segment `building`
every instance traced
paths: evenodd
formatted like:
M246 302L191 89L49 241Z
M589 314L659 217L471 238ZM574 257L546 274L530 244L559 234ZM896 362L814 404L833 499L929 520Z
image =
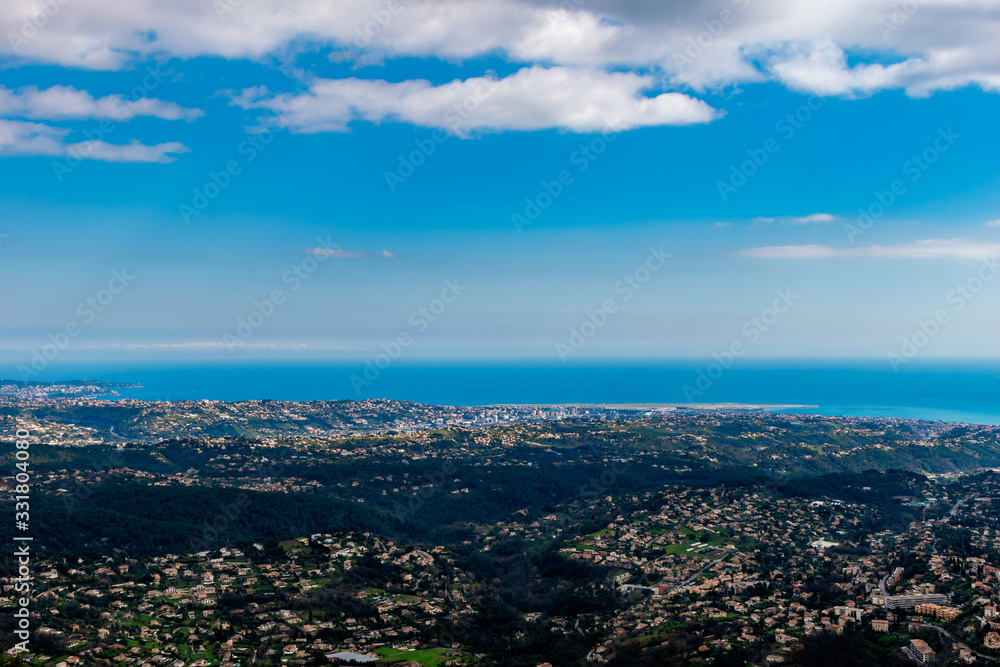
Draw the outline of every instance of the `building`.
M655 594L659 593L656 588L644 586L628 584L625 584L618 587L619 592L626 594L634 593L638 592Z
M961 614L960 610L955 608L942 606L938 604L930 603L921 603L914 606L914 611L918 614L926 616L930 616L946 622L950 622L956 618Z
M913 608L920 604L944 604L950 601L948 596L943 594L923 594L919 595L886 596L884 599L884 604L887 609L902 609Z
M889 621L885 619L873 619L871 623L873 630L877 632L882 632L884 633L889 631Z
M834 547L839 546L839 543L829 541L825 540L817 540L810 543L810 547L817 548L823 550Z
M834 608L834 614L839 617L843 617L849 619L849 620L860 621L865 612L864 610L855 606L846 606L838 606Z
M937 614L937 618L943 621L948 622L955 620L961 613L961 610L951 607L939 607Z
M909 656L916 661L922 664L926 664L934 659L935 653L926 642L920 639L912 639L909 645L904 649Z
M1000 649L1000 635L996 632L991 632L986 635L984 640L984 644L986 648L993 649Z
M354 663L374 663L378 661L378 657L376 657L343 651L341 652L327 654L326 656L331 662L350 661Z

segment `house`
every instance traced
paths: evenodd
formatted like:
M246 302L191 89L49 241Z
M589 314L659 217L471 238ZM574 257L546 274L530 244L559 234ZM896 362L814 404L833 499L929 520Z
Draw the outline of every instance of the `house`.
M886 619L874 619L871 621L872 629L876 632L880 632L885 633L889 631L889 621Z

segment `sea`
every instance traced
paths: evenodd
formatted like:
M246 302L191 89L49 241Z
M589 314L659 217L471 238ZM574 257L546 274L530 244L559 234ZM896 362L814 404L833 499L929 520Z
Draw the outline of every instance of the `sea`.
M883 360L738 360L727 368L712 360L685 359L648 361L608 359L565 363L519 359L500 360L394 360L381 369L361 362L331 361L232 362L54 363L33 380L89 379L138 384L138 388L120 390L121 398L152 400L209 400L232 401L263 399L294 401L381 398L447 405L538 404L621 404L730 403L803 406L775 410L809 414L908 418L979 424L1000 424L1000 360L914 361L895 371ZM0 377L17 379L16 364L0 364Z

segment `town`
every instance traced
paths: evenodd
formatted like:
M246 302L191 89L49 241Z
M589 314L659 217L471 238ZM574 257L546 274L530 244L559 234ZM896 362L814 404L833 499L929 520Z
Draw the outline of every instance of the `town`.
M148 406L140 437L128 439L93 410L87 427L70 422L72 404L42 412L31 398L22 413L4 418L33 434L33 484L40 526L32 568L30 652L17 652L9 634L2 639L10 659L58 667L76 664L195 665L343 664L472 665L814 664L816 652L844 651L862 656L860 664L987 664L1000 658L1000 552L994 531L1000 494L995 428L911 421L751 413L568 415L561 419L338 435L258 423L257 406L212 404L217 416L230 411L254 434L156 439L156 415L175 414L191 406ZM0 605L15 606L15 566L5 560ZM378 407L364 401L340 409L364 420ZM317 408L283 404L288 421ZM128 398L109 407L130 410Z

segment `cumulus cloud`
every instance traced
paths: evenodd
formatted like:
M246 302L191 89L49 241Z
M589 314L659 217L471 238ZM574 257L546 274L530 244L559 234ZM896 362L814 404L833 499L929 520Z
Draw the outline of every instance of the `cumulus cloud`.
M277 114L277 122L298 132L346 131L352 122L404 122L466 136L472 133L548 129L582 132L710 122L723 114L693 95L722 86L775 80L794 90L826 96L860 97L895 88L917 97L969 85L1000 93L1000 4L993 0L923 0L904 12L898 0L843 0L822 4L788 0L685 0L658 3L599 0L568 4L561 0L260 0L155 0L113 5L104 0L40 3L33 0L7 0L0 24L0 60L5 66L38 63L99 70L122 70L154 57L280 60L297 79L293 93L245 89L235 102ZM190 121L202 112L154 98L128 102L117 94L98 98L70 86L0 89L0 115L19 120L128 119L141 116ZM434 58L457 62L500 56L522 68L501 80L488 75L440 84L422 80L314 79L297 67L296 55L318 49L330 50L332 61L366 64L397 58ZM4 154L52 154L65 149L59 129L20 126L16 141L9 136L0 151ZM93 158L168 162L185 147L175 143L145 146L136 142L125 147L87 143Z
M190 151L184 144L177 142L166 142L154 145L141 144L137 139L125 144L112 144L101 141L91 141L72 144L67 147L67 152L74 155L78 155L82 158L113 162L164 163L169 163L175 161L175 155Z
M134 141L128 144L112 144L102 141L89 141L68 143L64 140L71 130L36 123L0 119L0 155L13 156L62 156L69 155L77 158L113 162L168 163L176 160L175 155L190 150L179 142L169 142L152 145L147 145Z
M459 136L475 131L530 130L556 128L578 132L614 130L657 125L682 125L710 122L719 113L704 102L680 93L664 93L651 97L642 94L657 84L653 77L621 72L611 73L585 69L532 67L522 69L507 78L477 77L436 86L425 80L411 80L398 83L364 79L314 80L304 94L268 96L259 89L246 90L233 101L247 108L265 108L277 114L279 123L300 132L345 131L350 121L361 120L370 122L401 121L425 127L445 129Z
M149 145L133 140L126 144L114 144L98 140L91 140L73 143L66 141L72 130L20 119L69 120L95 119L124 122L138 116L154 117L167 120L192 120L202 115L201 110L185 108L173 103L151 98L128 101L119 94L96 98L89 93L69 86L53 86L46 89L27 87L12 89L0 86L0 115L9 118L0 118L0 156L71 156L75 158L114 162L147 163L172 163L178 153L188 152L188 148L178 141Z
M20 154L53 155L66 151L61 140L69 131L48 126L42 124L4 120L0 119L0 154Z
M251 2L188 0L155 0L111 6L104 0L75 0L70 4L56 3L58 16L43 17L35 0L8 0L0 22L0 54L26 62L42 62L97 69L121 69L136 59L162 53L183 58L202 56L257 59L319 44L360 53L362 58L433 57L456 60L499 54L523 64L653 72L671 83L701 90L720 85L775 79L795 88L827 95L860 96L888 88L903 88L912 96L973 84L989 91L1000 91L1000 52L994 47L1000 34L1000 5L994 0L922 0L907 12L897 0L844 0L821 4L787 0L709 0L654 3L590 0L571 10L560 0L439 0L422 2L371 0L258 0Z
M889 65L876 64L860 64L853 67L847 67L847 55L844 50L829 40L816 43L801 44L771 57L771 69L776 78L791 88L826 96L847 96L866 95L878 90L903 87L906 77L922 65L919 61L909 60Z
M768 246L742 250L738 254L746 257L780 259L857 258L901 258L924 259L954 258L963 259L981 259L1000 255L1000 243L979 242L960 239L925 239L906 244L886 246L875 245L866 247L838 248L822 245L802 245Z
M193 120L204 114L201 110L183 108L174 103L152 98L127 100L119 94L96 98L87 92L68 86L53 86L43 90L33 87L9 89L0 85L0 115L21 118L56 120L79 119L110 119L121 122L140 116L154 117L167 120Z

